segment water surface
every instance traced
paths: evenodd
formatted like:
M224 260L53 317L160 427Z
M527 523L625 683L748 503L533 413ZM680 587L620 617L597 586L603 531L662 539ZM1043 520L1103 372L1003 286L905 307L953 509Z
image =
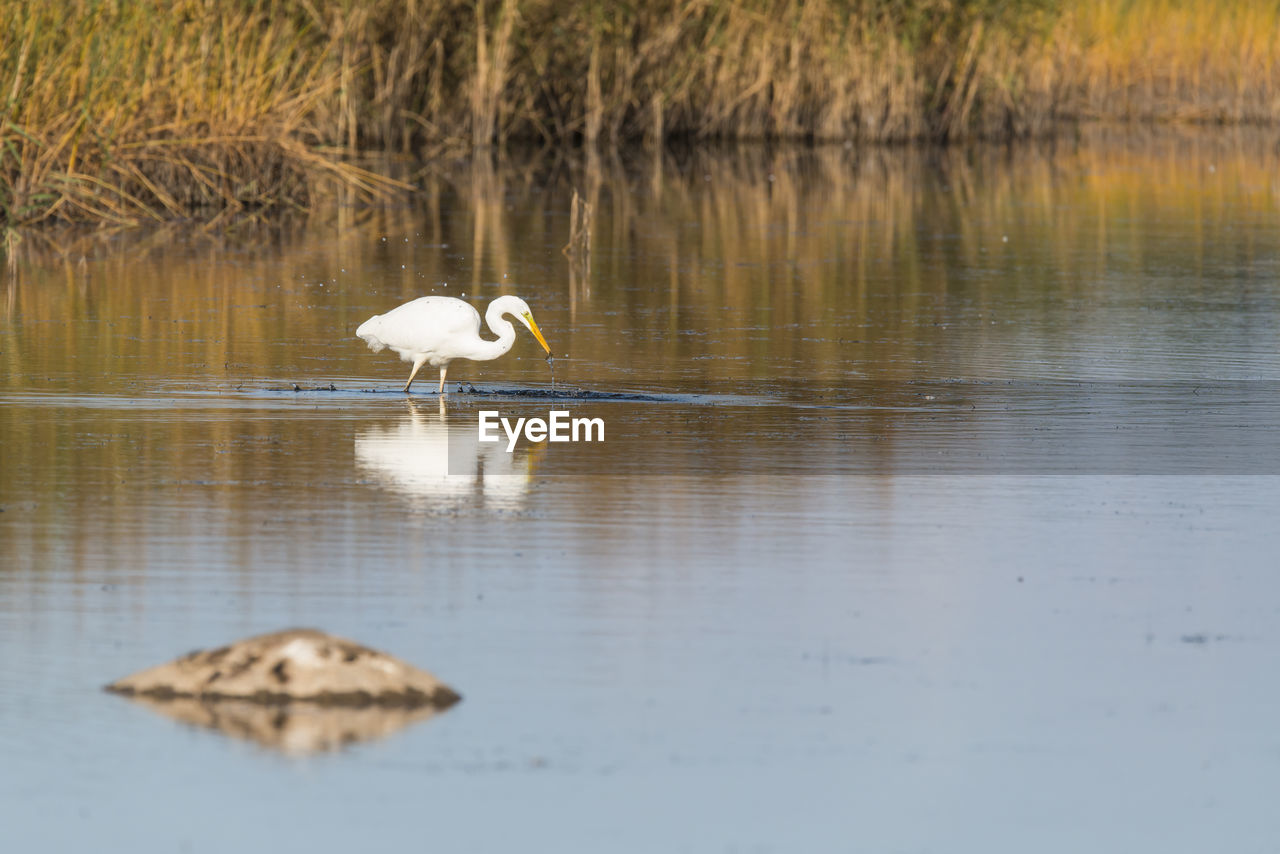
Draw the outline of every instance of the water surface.
M30 235L13 256L0 309L0 828L7 846L35 850L218 851L246 845L331 851L377 843L462 850L916 851L1269 850L1280 834L1270 795L1280 783L1279 692L1267 678L1280 647L1278 423L1280 419L1280 216L1274 147L1246 134L1187 134L1008 150L737 152L444 168L405 206L213 231ZM392 652L443 677L466 698L445 714L380 740L303 758L173 722L99 690L103 683L189 650L292 625L316 626ZM480 306L502 292L525 297L555 351L558 396L531 335L498 362L455 364L443 406L431 378L400 394L408 367L353 337L361 320L424 293L464 296ZM606 422L603 445L520 444L513 453L475 442L480 409L529 418L559 407ZM573 264L562 252L575 187L595 209L590 257Z

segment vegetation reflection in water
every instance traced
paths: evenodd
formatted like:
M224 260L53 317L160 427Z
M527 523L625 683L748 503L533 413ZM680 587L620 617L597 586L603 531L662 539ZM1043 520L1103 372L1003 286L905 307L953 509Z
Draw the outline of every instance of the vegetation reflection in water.
M1049 149L862 153L840 149L684 157L493 168L482 161L459 173L435 176L416 207L351 211L217 233L169 229L146 234L29 233L11 258L3 311L13 337L2 353L4 386L66 391L154 391L157 382L226 387L264 378L299 381L377 375L352 333L361 321L388 304L433 292L483 302L519 289L555 336L565 381L705 391L752 380L780 380L814 388L856 378L900 379L993 372L1078 376L1088 366L1060 364L1091 344L1075 334L1107 319L1117 300L1147 299L1153 325L1181 300L1210 305L1249 298L1231 271L1255 262L1276 219L1276 150L1258 135L1189 133L1158 137L1141 144L1097 140ZM558 251L566 237L565 213L572 186L581 186L596 211L589 270L571 267ZM546 367L516 346L524 365L503 361L513 380L544 382ZM1139 293L1116 277L1169 272L1162 294ZM1121 330L1129 343L1153 333L1150 327ZM459 380L484 379L487 368L475 364Z

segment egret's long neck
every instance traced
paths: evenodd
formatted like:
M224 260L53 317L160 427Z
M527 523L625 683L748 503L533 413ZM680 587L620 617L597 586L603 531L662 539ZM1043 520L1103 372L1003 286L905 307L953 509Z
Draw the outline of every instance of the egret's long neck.
M507 353L513 346L516 336L514 325L504 318L500 311L495 311L492 304L485 316L486 323L491 331L498 336L497 341L486 341L482 339L475 342L466 357L478 361L495 359Z

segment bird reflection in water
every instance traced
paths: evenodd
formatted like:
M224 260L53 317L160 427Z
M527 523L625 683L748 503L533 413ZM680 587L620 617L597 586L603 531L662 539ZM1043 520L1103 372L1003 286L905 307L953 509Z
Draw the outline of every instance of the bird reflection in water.
M479 443L476 414L471 411L449 415L443 398L438 398L438 408L412 399L406 400L408 414L393 426L368 428L355 437L355 459L358 466L384 487L436 511L450 512L466 507L506 510L520 510L528 493L539 449L507 452L505 443Z

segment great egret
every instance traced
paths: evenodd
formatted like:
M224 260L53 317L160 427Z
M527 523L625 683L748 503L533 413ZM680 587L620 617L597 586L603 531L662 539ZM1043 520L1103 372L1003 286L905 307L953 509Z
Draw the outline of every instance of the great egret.
M533 318L528 303L517 297L508 295L493 299L486 312L485 319L490 330L499 336L495 342L480 338L480 314L469 303L453 297L425 296L408 302L384 314L372 317L358 328L356 334L367 342L371 350L377 352L389 347L414 366L403 390L408 391L419 369L425 364L440 368L439 392L443 395L447 366L454 359L489 360L497 358L510 350L516 338L515 328L503 315L511 314L526 325L549 355L550 349Z

